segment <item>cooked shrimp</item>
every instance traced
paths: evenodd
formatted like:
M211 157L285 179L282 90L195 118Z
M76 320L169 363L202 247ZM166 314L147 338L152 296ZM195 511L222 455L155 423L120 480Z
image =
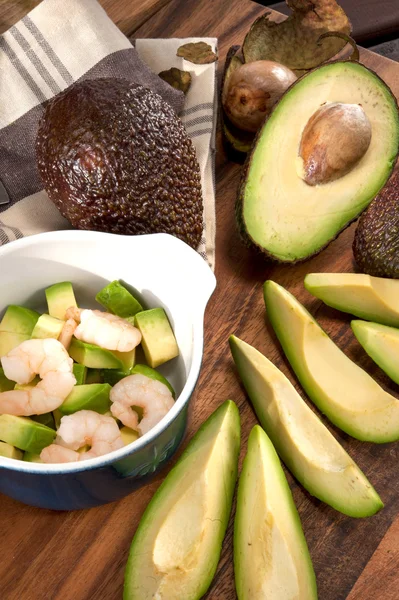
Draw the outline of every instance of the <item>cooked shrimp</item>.
M124 445L118 426L114 418L100 414L94 411L86 410L81 410L71 415L62 417L55 442L43 450L40 456L44 462L69 462L88 459L103 455L123 447ZM86 445L91 446L90 450L80 453L76 451Z
M122 352L128 352L134 349L141 341L141 334L139 330L124 319L115 315L97 310L70 308L66 314L67 318L72 318L79 322L79 324L74 332L75 337L81 341L94 344L108 350L116 350Z
M58 340L50 339L33 339L25 341L1 358L1 363L6 377L11 380L23 385L30 383L38 374L42 380L33 388L25 390L12 390L0 393L0 413L22 416L27 416L35 414L43 414L54 410L60 406L76 384L76 379L72 373L73 363L66 350Z
M68 318L63 327L60 335L58 339L63 346L68 350L72 340L73 336L78 324L73 318Z
M111 405L111 411L114 417L120 420L124 425L136 430L142 435L146 433L160 421L167 413L173 405L174 401L171 393L167 386L161 382L140 374L134 374L126 377L121 380L112 388L110 393ZM139 416L133 407L143 408L143 417L139 423Z

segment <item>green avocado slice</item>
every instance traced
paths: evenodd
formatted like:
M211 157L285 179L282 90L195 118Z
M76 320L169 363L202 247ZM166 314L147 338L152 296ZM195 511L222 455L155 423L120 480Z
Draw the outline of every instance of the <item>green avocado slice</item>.
M103 288L96 296L96 300L108 311L123 318L130 317L143 310L142 306L134 296L117 280L115 280Z
M165 311L163 308L156 308L136 313L135 324L142 334L142 345L147 363L153 368L158 366L179 355L179 349L171 326Z
M124 600L149 600L155 598L181 598L185 600L198 600L205 594L214 576L220 556L222 544L230 514L237 472L240 443L240 421L237 406L231 401L225 401L200 428L151 500L140 522L132 543L125 573Z
M384 507L377 493L362 472L317 416L299 395L285 375L257 350L235 336L230 336L230 347L237 370L251 400L261 424L270 438L279 455L291 472L311 494L344 514L354 517L363 517L372 515Z
M304 75L286 91L259 132L248 159L237 201L236 210L239 228L244 240L274 260L290 263L303 260L317 253L331 241L363 211L387 181L393 169L399 147L399 117L396 99L386 84L373 72L358 62L336 61L321 66ZM332 181L318 185L308 185L303 178L303 162L298 154L303 132L309 120L326 103L360 104L371 126L372 133L370 145L364 155L349 172Z
M236 514L234 528L234 564L236 588L238 600L253 600L257 598L273 599L294 598L298 600L317 600L317 590L314 570L300 520L290 489L274 447L269 438L259 425L255 425L249 436L248 447L238 485Z
M81 410L91 410L103 414L109 410L110 404L110 399L109 399L111 387L108 383L95 383L93 384L75 385L72 391L58 409L62 415L69 415Z
M86 343L73 338L69 348L69 354L76 362L92 369L115 369L128 370L134 366L135 348L130 352L123 353L116 351L107 350L93 344Z
M304 281L305 289L329 306L365 319L393 326L399 326L399 280L395 280L354 273L313 273L306 275Z
M3 414L0 417L0 440L18 448L39 455L43 448L51 444L56 436L56 432L52 429L34 421L29 418Z
M61 320L65 320L65 314L69 307L77 307L75 296L72 284L71 282L61 282L48 287L45 291L48 307L48 312L50 316Z
M58 339L64 326L65 321L58 319L47 314L42 314L37 321L31 335L32 338L41 339L51 338Z
M0 358L4 356L23 342L31 338L29 335L10 332L0 331Z
M302 386L309 397L324 414L338 427L350 435L362 441L381 443L399 440L399 401L380 387L369 375L346 356L333 342L304 307L285 289L272 281L267 281L264 285L264 296L268 316L286 355Z
M371 322L356 320L352 320L351 325L352 329L357 339L367 353L374 361L395 383L399 384L399 330L395 328Z
M17 305L9 305L0 323L0 332L6 332L30 336L40 316L36 311Z
M1 456L18 460L22 460L23 458L23 452L17 448L5 442L0 442L0 456Z

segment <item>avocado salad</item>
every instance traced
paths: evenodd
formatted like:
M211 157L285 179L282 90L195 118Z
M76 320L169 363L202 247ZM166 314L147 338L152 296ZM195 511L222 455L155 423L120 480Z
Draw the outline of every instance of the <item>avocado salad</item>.
M95 298L104 310L78 308L72 282L56 283L45 290L48 312L43 314L24 306L8 305L0 324L0 456L31 462L57 463L74 462L101 456L133 442L160 422L175 403L175 391L168 381L156 368L180 354L175 336L165 311L160 307L146 309L121 281L114 280L99 291Z

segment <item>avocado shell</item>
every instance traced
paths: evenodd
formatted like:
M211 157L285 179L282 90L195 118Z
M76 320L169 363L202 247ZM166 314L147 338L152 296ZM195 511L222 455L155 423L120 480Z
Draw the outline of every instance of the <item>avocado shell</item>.
M257 144L268 121L273 113L284 99L287 93L296 85L315 70L314 68L303 75L289 87L272 109L269 117L258 131L254 140L251 151L247 154L245 162L241 172L241 176L238 189L235 206L235 211L236 221L242 242L250 249L260 254L265 258L275 263L298 264L306 261L320 253L323 250L332 242L339 237L342 232L360 217L361 212L351 220L346 223L337 233L315 252L304 258L292 261L279 259L262 247L258 245L246 231L243 216L243 200L246 181L252 158L257 146ZM366 69L372 73L375 77L383 82L387 87L387 85L377 73L364 65L361 65ZM337 61L328 61L328 65L344 62L352 62L350 61ZM397 104L396 98L391 90L392 100ZM393 161L391 173L395 166L395 161ZM327 66L323 64L319 68Z
M231 47L228 51L226 58L221 88L220 101L220 116L221 124L224 140L226 142L227 148L241 154L246 154L251 148L255 135L255 134L241 130L231 123L224 111L221 100L224 88L229 78L233 72L243 64L242 60L236 55L241 46L236 45Z
M360 218L355 234L353 245L354 258L361 271L372 276L395 278L399 278L399 169L396 169L385 186L375 198Z
M142 86L123 79L101 78L76 83L50 101L47 105L39 126L36 146L38 170L49 197L73 226L82 229L130 235L162 232L172 234L196 249L200 241L203 227L203 210L200 171L194 147L182 123L170 105L157 94Z

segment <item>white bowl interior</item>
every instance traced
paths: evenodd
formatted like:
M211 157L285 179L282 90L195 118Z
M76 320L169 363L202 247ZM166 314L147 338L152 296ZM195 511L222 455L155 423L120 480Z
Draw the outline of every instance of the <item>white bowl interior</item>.
M200 256L180 240L165 234L158 234L138 236L120 236L94 232L66 231L43 234L12 243L0 249L0 273L2 284L0 303L0 317L9 304L19 304L43 312L47 311L44 289L50 285L63 281L72 281L79 306L93 308L102 308L95 300L96 293L112 280L119 279L130 286L139 299L149 308L158 307L164 308L172 325L181 354L158 369L168 378L175 389L178 400L173 410L178 408L183 390L188 381L197 378L202 355L202 333L204 308L216 284L213 274Z

